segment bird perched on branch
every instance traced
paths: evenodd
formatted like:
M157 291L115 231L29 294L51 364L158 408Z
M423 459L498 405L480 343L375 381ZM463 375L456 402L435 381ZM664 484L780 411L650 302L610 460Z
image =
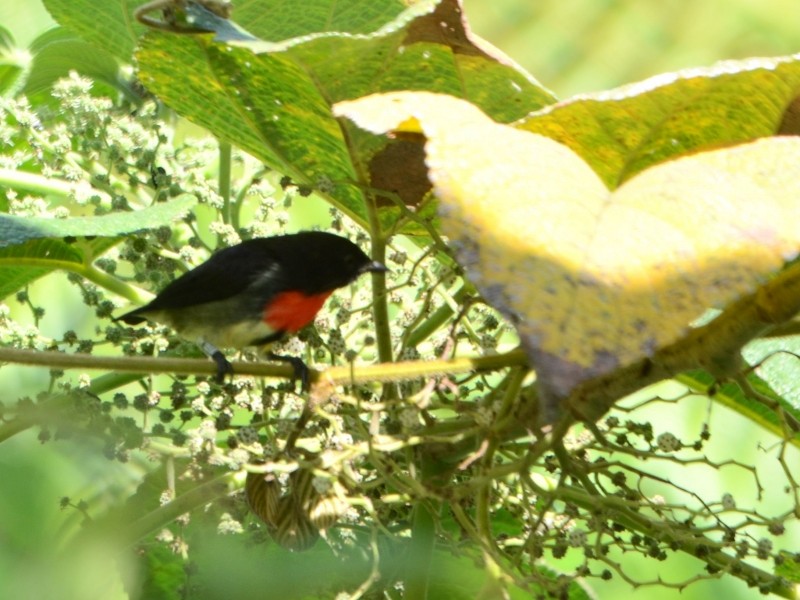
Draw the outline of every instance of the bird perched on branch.
M149 303L114 319L135 326L149 319L170 326L183 337L196 340L201 349L217 364L219 382L233 368L219 348L243 348L249 346L265 346L299 330L311 322L333 291L350 283L366 272L384 272L388 270L382 263L372 260L357 246L346 238L324 232L307 231L294 234L249 240L216 252L209 260L172 281ZM299 358L268 354L271 358L291 363L304 388L308 387L308 369Z

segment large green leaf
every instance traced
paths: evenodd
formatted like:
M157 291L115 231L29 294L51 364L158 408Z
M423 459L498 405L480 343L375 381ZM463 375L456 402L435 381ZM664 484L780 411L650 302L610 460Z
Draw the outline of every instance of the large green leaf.
M609 187L614 187L654 164L696 152L740 143L780 133L799 134L797 108L793 103L800 94L800 54L787 57L726 61L710 67L663 74L648 80L609 91L578 96L542 110L525 118L519 125L523 129L550 137L567 145L584 158Z
M132 15L137 7L148 2L150 0L106 0L99 2L92 0L43 0L45 7L53 18L61 25L122 62L130 62L138 36L145 31L145 27L136 22Z
M351 0L347 2L335 2L331 0L308 0L300 3L289 0L246 0L234 2L232 19L243 28L262 39L277 41L323 31L336 31L346 33L371 33L398 15L406 6L398 0ZM136 10L150 0L105 0L101 3L91 0L44 0L45 6L55 20L90 43L124 62L130 62L138 36L147 30L145 26L137 22L134 16ZM147 15L154 20L161 20L160 9L155 9Z
M368 162L387 145L388 140L377 140L335 120L330 113L331 103L377 90L430 89L468 98L499 120L512 121L552 101L553 97L513 63L471 37L456 0L428 0L417 4L375 33L363 35L334 31L291 40L285 43L237 43L235 47L211 41L211 36L178 36L155 32L144 37L137 55L141 78L147 87L175 110L304 184L314 186L354 218L367 222L362 187L375 183L369 172ZM285 19L303 19L304 5L292 4ZM340 5L331 1L330 9Z
M356 34L370 34L396 17L406 8L406 4L398 0L349 0L345 2L331 2L331 0L306 0L301 4L293 0L244 0L235 3L233 13L231 18L248 31L264 40L279 41L315 33L331 31Z
M708 307L721 307L754 290L800 251L800 138L771 138L727 149L697 154L647 169L611 193L590 167L570 149L550 139L495 122L466 101L439 95L409 92L377 95L337 105L336 112L379 135L398 129L425 132L429 175L441 204L442 229L457 245L458 258L486 299L516 323L546 399L564 400L579 384L636 362L679 340Z

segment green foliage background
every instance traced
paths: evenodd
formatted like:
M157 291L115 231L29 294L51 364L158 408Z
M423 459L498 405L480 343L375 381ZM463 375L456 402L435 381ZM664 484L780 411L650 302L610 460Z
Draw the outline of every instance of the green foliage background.
M464 7L475 31L505 51L560 97L611 87L682 67L707 65L718 59L791 53L800 49L800 26L794 1L774 0L755 2L744 0L601 1L597 0L467 0ZM93 449L61 445L37 445L33 431L4 442L0 460L0 596L27 598L127 598L120 578L130 566L108 560L102 544L83 555L64 561L54 532L67 533L75 529L79 514L58 511L58 499L64 495L75 499L106 494L110 501L128 496L136 484L135 472L144 472L146 465L123 465L105 462ZM67 329L88 330L95 318L59 274L31 286L31 296L59 299L49 304L42 330L57 338ZM0 24L12 30L19 44L25 45L46 27L50 19L37 3L6 2L0 5ZM707 404L701 400L693 404L682 402L680 411L668 404L647 408L646 415L680 437L691 439L706 416ZM710 423L712 431L724 432L742 449L772 444L774 439L716 405ZM44 388L48 380L44 369L0 368L0 389L6 389L10 399ZM753 598L755 592L734 581L704 581L688 588L679 596L690 600L710 597ZM626 594L633 598L662 599L679 597L677 591L650 587L632 591L623 582L592 582L601 598ZM726 472L705 474L701 489L713 498L746 485L746 477ZM652 563L642 561L640 575L644 580L657 574ZM686 473L677 467L662 474L678 481ZM762 460L754 450L752 455L736 457L746 463ZM681 558L690 573L698 568L696 560ZM21 315L24 308L12 305L12 310Z

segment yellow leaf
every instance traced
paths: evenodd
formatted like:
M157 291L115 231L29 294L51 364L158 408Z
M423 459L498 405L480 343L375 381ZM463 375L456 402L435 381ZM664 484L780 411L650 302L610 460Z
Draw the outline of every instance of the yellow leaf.
M721 307L756 288L767 277L796 255L800 246L800 137L770 138L739 146L690 156L647 169L612 192L576 153L551 139L496 123L466 101L429 93L403 92L372 96L336 105L336 113L377 134L387 133L408 122L419 123L427 139L426 152L429 177L441 202L442 231L453 241L459 260L484 297L516 323L523 343L535 367L545 398L564 399L580 383L637 361L682 338L691 323L711 307Z

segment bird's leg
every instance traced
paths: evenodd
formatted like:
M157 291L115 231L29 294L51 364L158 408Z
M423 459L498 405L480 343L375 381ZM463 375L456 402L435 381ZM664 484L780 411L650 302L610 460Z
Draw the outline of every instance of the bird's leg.
M276 361L288 363L292 366L294 372L293 381L299 379L301 382L301 390L305 392L310 389L310 379L309 370L306 364L298 357L283 355L279 355L273 352L269 352L266 354L269 359Z
M200 338L197 343L203 352L217 364L217 370L216 379L217 383L223 383L226 375L233 374L233 367L221 351L212 344Z

